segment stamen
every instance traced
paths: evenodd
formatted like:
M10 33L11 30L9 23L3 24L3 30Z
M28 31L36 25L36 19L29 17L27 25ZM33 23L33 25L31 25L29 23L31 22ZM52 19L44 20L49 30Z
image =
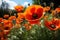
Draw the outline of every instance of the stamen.
M53 24L51 24L50 27L54 29L55 28L57 27Z
M33 19L37 19L38 17L39 16L35 13L32 15Z

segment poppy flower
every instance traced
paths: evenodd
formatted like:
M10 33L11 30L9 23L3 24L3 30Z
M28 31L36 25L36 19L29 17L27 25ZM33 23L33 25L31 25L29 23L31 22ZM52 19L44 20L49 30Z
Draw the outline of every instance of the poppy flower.
M4 30L10 30L13 26L12 22L8 20L5 20L3 21L4 25Z
M17 14L19 19L21 19L25 18L24 15L24 13L19 13Z
M3 26L2 23L0 23L0 27Z
M2 34L4 34L3 29L2 25L1 27L0 25L0 37L1 37L5 36Z
M3 29L3 31L5 35L8 35L13 26L12 22L8 20L3 20L4 25L3 26L4 31Z
M9 15L5 14L4 17L5 18L9 18Z
M55 14L55 10L54 10L52 12L51 10L53 17Z
M27 30L31 30L32 26L28 24L24 24L24 25L26 29Z
M56 19L53 19L50 21L45 20L45 26L49 28L51 30L55 30L59 29L60 25L60 20Z
M48 6L46 7L44 7L44 12L48 12L50 9L50 7Z
M60 19L60 8L56 8L52 13L52 15L56 18Z
M3 26L2 22L1 24L0 22L0 40L1 40L1 39L4 35L4 33L3 30L4 32Z
M4 35L8 35L10 31L11 30L3 30L4 34Z
M26 10L24 14L26 21L27 19L30 24L35 24L39 23L39 21L43 16L43 7L38 5L32 5L34 6L29 6Z
M56 8L55 11L60 12L60 8Z
M18 12L22 12L23 10L23 6L15 6L15 10Z
M10 15L9 20L11 20L11 21L16 19L16 16L11 16Z
M25 18L23 13L19 13L17 14L18 16L16 19L16 23L18 24L22 22L23 22L23 21Z
M1 37L1 40L8 40L7 37Z
M57 13L53 16L56 18L60 19L60 11L59 13Z
M3 18L0 18L0 24L3 20Z
M8 33L4 32L4 26L1 22L0 24L0 40L4 40L2 38L4 38L4 39L5 40L5 37L6 36L8 36L6 34ZM7 31L8 31L8 30L7 29ZM5 35L5 36L4 36L4 35Z
M21 21L17 18L16 19L16 23L19 24L20 24Z
M8 24L9 23L7 19L6 21L4 18L3 22L4 24Z

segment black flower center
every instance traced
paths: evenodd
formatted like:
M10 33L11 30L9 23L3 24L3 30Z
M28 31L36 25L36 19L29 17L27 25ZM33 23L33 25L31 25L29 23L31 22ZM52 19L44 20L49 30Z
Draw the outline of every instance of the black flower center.
M9 30L9 27L5 27L5 30Z
M54 29L55 28L57 27L53 24L51 24L50 27Z
M35 13L32 15L33 19L37 19L38 17L39 16Z

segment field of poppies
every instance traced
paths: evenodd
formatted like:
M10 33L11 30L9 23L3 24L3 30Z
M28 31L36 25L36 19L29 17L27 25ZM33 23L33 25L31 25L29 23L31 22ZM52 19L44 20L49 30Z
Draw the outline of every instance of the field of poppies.
M30 7L30 5L26 8L25 8L22 6L19 5L14 7L17 12L17 14L13 16L10 16L7 14L3 16L5 18L0 18L0 40L60 40L60 8L56 8L53 10L54 9L50 9L52 8L48 6L44 7L40 5L31 5Z

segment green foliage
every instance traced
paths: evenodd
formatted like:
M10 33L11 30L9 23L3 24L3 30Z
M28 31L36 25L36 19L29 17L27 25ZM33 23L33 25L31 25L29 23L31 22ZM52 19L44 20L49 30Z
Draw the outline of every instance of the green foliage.
M52 31L45 27L40 27L42 26L39 27L38 25L34 25L33 27L32 25L32 29L28 31L29 30L27 30L22 26L23 27L16 29L18 28L13 28L8 36L8 40L53 40L58 38L58 40L60 39L59 37L60 33L59 35L60 31L59 33L60 30L54 31Z
M33 4L35 4L39 5L40 4L40 0L32 0L33 2Z

